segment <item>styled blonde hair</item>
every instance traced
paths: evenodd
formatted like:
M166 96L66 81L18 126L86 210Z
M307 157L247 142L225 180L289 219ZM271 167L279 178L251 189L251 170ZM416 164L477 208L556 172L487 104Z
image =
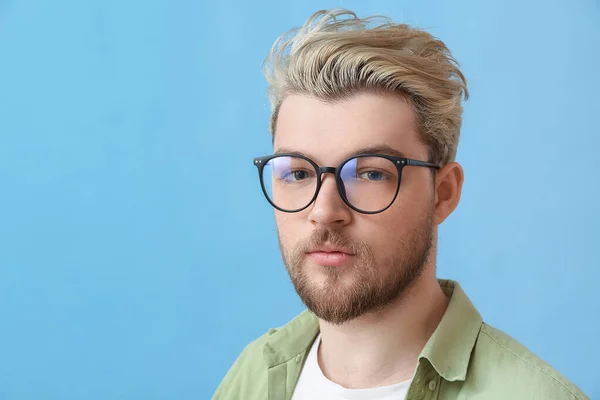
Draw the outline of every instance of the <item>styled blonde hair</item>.
M292 93L309 95L327 101L339 101L361 92L399 94L413 106L421 139L429 148L430 161L442 165L455 160L462 120L462 100L468 98L466 80L445 44L428 33L404 24L397 24L384 17L374 16L360 19L351 11L343 9L320 10L312 15L302 27L295 28L279 37L273 45L263 65L263 71L268 83L268 93L272 112L270 128L274 136L279 109L286 95Z

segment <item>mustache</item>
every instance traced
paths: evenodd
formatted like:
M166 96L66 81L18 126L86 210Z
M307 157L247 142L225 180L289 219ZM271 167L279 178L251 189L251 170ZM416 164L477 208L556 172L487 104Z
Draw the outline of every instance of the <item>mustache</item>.
M310 237L299 245L296 250L298 254L304 254L313 248L323 245L326 243L330 243L335 246L343 247L349 250L354 254L358 255L365 252L365 244L359 243L338 231L326 228L319 228L312 232Z

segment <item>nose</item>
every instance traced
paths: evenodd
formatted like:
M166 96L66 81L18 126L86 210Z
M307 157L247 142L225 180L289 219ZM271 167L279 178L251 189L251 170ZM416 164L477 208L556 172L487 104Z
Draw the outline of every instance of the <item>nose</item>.
M352 210L348 207L340 196L336 184L334 175L330 173L324 173L322 177L321 187L309 213L308 218L312 224L324 226L331 228L347 225L351 220L352 214Z

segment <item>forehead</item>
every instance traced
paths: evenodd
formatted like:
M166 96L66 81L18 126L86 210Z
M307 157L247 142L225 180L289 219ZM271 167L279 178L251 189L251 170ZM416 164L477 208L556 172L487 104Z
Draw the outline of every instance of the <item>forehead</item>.
M388 146L413 158L426 157L426 148L419 140L412 106L399 96L362 93L346 99L333 102L326 102L313 97L295 94L287 96L282 103L277 120L274 147L275 151L285 150L301 152L310 156L319 163L334 163L364 148Z

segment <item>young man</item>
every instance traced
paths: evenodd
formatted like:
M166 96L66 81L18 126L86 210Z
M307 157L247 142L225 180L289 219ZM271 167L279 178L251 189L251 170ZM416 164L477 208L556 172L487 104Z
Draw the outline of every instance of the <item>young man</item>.
M462 100L468 97L466 81L444 44L424 31L389 22L372 26L373 19L360 19L348 11L318 12L291 36L284 35L273 45L265 67L272 107L271 127L275 154L254 159L265 196L274 208L282 256L292 281L307 310L286 325L270 331L247 346L219 386L213 398L218 400L417 399L561 399L582 400L588 398L573 384L509 336L485 323L457 282L436 279L436 248L438 227L458 205L464 172L455 159L461 123Z

